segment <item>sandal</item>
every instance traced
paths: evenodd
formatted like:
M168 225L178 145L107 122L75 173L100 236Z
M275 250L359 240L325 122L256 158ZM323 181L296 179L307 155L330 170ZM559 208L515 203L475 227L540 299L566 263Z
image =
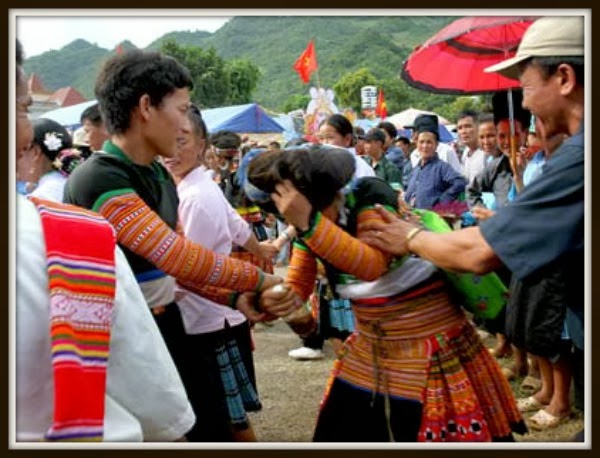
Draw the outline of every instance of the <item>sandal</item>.
M541 380L538 378L529 375L528 374L523 381L520 386L520 389L523 391L538 392L541 388Z
M527 412L539 410L541 411L546 405L537 400L534 396L528 396L530 397L517 399L517 407L520 412Z
M541 409L535 414L529 418L527 422L530 428L534 430L541 431L548 429L554 428L565 422L569 420L571 414L567 414L562 416L558 416L548 413L545 409Z
M491 355L498 359L506 358L512 356L512 349L509 347L508 349L501 347L497 347L495 348L490 348L488 349Z
M502 372L505 377L508 381L512 381L515 380L516 376L515 372L512 369L505 367L503 369L502 367Z

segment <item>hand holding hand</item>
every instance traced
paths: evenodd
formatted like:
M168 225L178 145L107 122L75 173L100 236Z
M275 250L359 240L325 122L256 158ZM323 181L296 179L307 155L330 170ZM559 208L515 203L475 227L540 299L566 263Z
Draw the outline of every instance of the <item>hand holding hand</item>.
M247 318L250 323L255 323L263 321L267 318L267 314L257 311L254 306L256 298L256 293L250 292L244 292L238 296L236 303L236 308Z
M283 317L288 315L303 305L302 300L288 285L280 284L263 291L259 298L259 307L261 311L279 317Z
M263 271L264 278L259 290L260 291L264 291L278 284L283 282L283 278L277 275L264 272Z

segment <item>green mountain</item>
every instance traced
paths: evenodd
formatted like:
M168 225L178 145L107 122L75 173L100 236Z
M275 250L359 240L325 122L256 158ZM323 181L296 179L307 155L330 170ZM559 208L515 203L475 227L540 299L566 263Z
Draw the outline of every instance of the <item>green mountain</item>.
M174 31L165 35L149 45L148 49L158 49L164 40L173 39L179 44L199 46L203 48L214 47L218 55L225 59L249 59L261 69L262 76L254 95L254 100L269 109L277 110L291 94L308 95L310 85L304 85L291 66L305 48L309 40L314 38L318 64L318 79L322 87L331 88L343 74L365 67L378 78L394 78L398 76L402 62L414 48L457 17L441 16L270 16L266 17L242 16L233 18L214 33L199 31ZM51 51L27 60L24 67L28 74L36 72L49 90L72 85L87 98L93 98L93 85L99 66L115 50L107 50L79 39L57 51ZM423 92L408 88L408 91L416 91L423 97ZM317 81L314 75L311 85ZM134 45L125 42L125 47Z

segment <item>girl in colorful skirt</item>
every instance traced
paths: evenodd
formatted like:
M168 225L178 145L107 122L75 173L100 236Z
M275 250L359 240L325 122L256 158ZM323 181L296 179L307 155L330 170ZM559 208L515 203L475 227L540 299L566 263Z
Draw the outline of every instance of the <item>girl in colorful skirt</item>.
M397 198L391 187L381 179L370 177L353 179L354 159L344 150L312 146L307 148L264 153L251 161L245 183L247 194L272 212L278 211L298 232L285 284L268 289L261 295L260 306L269 313L284 317L296 332L308 332L311 316L298 313L299 306L311 293L317 271L317 258L326 265L328 278L340 296L351 300L356 320L356 329L345 343L341 354L337 359L325 392L314 435L313 441L383 442L388 441L512 441L512 432L525 433L526 427L516 406L511 390L496 361L483 344L461 308L451 301L442 273L430 263L413 256L397 259L360 241L361 228L366 222L380 217L374 209L376 203L395 211Z

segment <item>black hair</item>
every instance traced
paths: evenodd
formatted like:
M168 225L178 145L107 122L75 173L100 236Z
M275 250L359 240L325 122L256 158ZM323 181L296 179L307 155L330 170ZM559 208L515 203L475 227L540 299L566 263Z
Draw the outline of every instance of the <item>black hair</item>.
M103 120L101 114L98 103L96 103L86 108L81 114L80 119L81 124L84 124L84 121L88 120L91 123L96 126L99 126L103 124Z
M344 116L340 114L333 114L324 120L321 125L326 124L334 128L340 135L345 136L349 134L352 135L353 133L353 129L352 125L348 119Z
M278 151L267 151L259 155L251 161L248 170L248 180L252 185L269 194L273 193L277 184L287 179L307 198L315 211L320 211L332 204L338 193L353 177L355 170L355 159L347 150L323 145L311 145L306 148L289 149Z
M383 121L378 124L377 127L384 130L392 140L393 139L397 136L397 130L395 126L392 123L387 121Z
M135 49L111 57L104 63L96 79L95 92L105 124L106 129L110 135L124 133L130 128L131 114L142 96L148 95L153 106L160 106L164 98L179 89L187 88L192 89L193 83L189 70L172 57L160 53Z
M386 139L383 129L377 128L373 128L369 130L365 136L365 141L369 142L374 141L378 141L384 144Z
M478 115L478 114L475 110L469 109L465 109L458 113L457 120L459 120L467 117L471 117L475 123L477 123Z
M477 122L478 124L489 123L495 124L494 114L489 112L484 112L479 115Z
M73 148L72 138L66 129L59 122L43 117L32 120L33 132L33 143L38 145L43 153L50 161L54 161L59 153L63 150ZM53 141L46 137L52 134L60 143L53 144Z
M523 71L527 65L535 65L540 69L545 79L547 79L557 71L558 67L562 64L566 64L572 67L574 71L576 79L576 83L581 86L584 86L585 69L584 68L584 56L551 56L549 57L533 57L519 64L520 71Z
M242 141L241 137L236 133L232 131L228 130L222 130L211 134L209 140L210 144L219 149L228 150L239 149L241 145Z
M288 148L303 145L307 143L312 143L307 138L303 137L299 137L291 140L286 143L286 148Z
M190 104L188 111L188 118L192 123L195 136L200 136L205 139L207 139L208 132L207 127L202 117L200 109L194 104Z
M399 141L407 145L410 145L411 142L410 139L404 136L400 136L396 138L395 141Z
M492 99L492 107L494 119L494 123L497 124L504 119L510 119L508 96L507 91L501 91L493 94ZM531 113L527 110L523 108L522 103L523 97L522 90L512 90L510 96L512 101L513 111L513 118L519 121L523 128L530 126Z

